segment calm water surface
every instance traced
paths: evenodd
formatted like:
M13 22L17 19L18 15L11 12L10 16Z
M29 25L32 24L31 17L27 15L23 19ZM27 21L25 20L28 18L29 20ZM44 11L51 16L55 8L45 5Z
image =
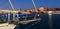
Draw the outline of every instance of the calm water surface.
M48 14L40 14L40 17L42 20L36 24L30 27L28 27L29 26L36 22L31 22L27 24L22 24L20 23L20 24L17 24L17 26L15 27L15 29L25 29L26 28L26 29L51 29L49 28L49 17ZM54 14L52 15L52 29L60 29L60 14ZM28 28L27 28L28 27Z

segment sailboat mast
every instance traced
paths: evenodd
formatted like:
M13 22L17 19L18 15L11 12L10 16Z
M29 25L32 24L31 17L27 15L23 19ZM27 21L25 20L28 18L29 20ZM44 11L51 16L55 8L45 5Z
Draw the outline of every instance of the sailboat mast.
M11 2L11 0L9 0L9 2L13 11L15 10Z
M34 0L32 0L33 5L35 9L36 10L37 10L36 6L34 2Z
M11 4L12 11L14 11L15 10L11 2L11 0L9 0L10 6ZM13 22L15 19L15 12L13 12Z
M37 9L37 8L34 2L34 0L32 0L33 5L35 9L36 11ZM35 20L36 18L37 12L34 18Z

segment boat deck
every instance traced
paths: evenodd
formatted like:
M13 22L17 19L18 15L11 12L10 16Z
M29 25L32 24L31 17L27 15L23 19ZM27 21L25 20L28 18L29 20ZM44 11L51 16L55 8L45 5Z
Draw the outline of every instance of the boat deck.
M0 29L14 29L16 26L17 25L9 24L8 25L2 26L1 25Z

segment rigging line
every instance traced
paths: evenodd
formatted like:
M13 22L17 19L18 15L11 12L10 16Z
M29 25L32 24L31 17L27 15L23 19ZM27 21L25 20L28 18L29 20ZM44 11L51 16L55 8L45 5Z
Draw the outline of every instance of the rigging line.
M36 6L34 2L34 0L32 0L32 2L34 6L35 10L37 10Z
M38 21L29 26L24 29L26 29L38 23L39 22L41 21L39 19ZM36 10L37 10L36 6L34 2L34 0L32 0L33 5L35 9ZM35 20L36 18L37 12L34 18Z
M13 10L15 10L10 0L9 1L9 2Z
M32 0L33 5L35 9L36 10L37 10L36 6L34 2L34 0ZM36 18L37 12L34 18L35 20Z
M12 8L12 12L13 11L15 10L12 4L11 0L9 0L9 2ZM15 21L15 12L13 12L13 21Z

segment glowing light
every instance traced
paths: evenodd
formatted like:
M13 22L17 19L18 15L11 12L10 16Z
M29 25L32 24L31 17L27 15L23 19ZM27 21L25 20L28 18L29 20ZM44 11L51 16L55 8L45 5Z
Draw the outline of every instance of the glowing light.
M40 16L39 13L38 16Z
M42 6L40 9L39 7L40 12L43 12L45 10Z
M48 14L51 15L52 15L52 11L48 11Z

